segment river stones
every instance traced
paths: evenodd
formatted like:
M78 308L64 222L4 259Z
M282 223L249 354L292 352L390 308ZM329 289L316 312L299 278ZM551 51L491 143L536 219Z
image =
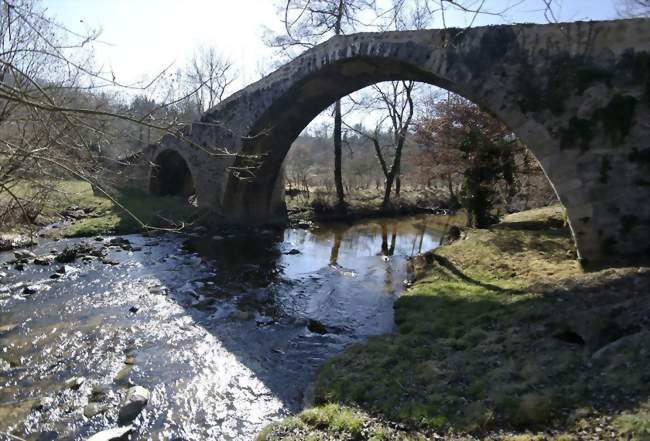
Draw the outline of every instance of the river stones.
M134 384L131 377L133 369L133 365L125 364L121 370L116 374L113 380L115 385L124 387L125 386L133 386Z
M252 312L248 311L235 310L230 314L230 318L231 317L238 320L246 321L251 319L255 316Z
M58 440L59 436L58 432L54 431L45 431L40 433L36 439L36 441L53 441Z
M115 428L103 431L96 434L87 439L86 441L119 441L128 439L128 435L132 432L132 426L128 426Z
M32 245L35 243L25 236L14 234L0 234L0 251L7 251L16 248Z
M86 381L84 377L73 377L65 381L64 386L67 388L74 390L78 390L85 382Z
M13 252L15 259L20 260L27 259L36 258L36 255L32 252L28 250L18 250Z
M91 394L89 401L92 402L98 402L106 400L112 392L112 388L110 384L96 384L92 387Z
M0 336L2 336L6 334L8 334L14 330L18 327L18 324L9 324L5 325L1 325L0 328Z
M130 388L127 392L125 400L118 414L118 422L121 426L127 424L133 421L146 406L150 397L150 392L142 386L135 386Z
M47 266L53 262L54 258L54 256L41 256L43 257L38 257L33 260L33 264L35 265L42 266Z
M320 322L312 319L313 320L308 321L307 328L310 332L320 334L324 334L328 333L328 330L326 326Z
M86 405L83 410L83 413L86 418L91 418L97 415L104 413L108 410L108 405L103 403L91 402Z
M49 410L52 406L54 402L54 399L50 397L43 397L39 399L33 404L32 409L38 411Z

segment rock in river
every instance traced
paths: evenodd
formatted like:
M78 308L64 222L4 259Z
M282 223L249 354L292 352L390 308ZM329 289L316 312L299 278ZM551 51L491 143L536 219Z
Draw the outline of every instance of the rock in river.
M142 386L133 386L128 391L124 403L118 414L118 423L121 425L127 424L133 421L144 408L147 404L150 397L150 392Z
M126 440L129 434L132 430L132 426L125 426L111 429L100 432L94 435L87 439L87 441L117 441Z
M14 252L14 256L17 260L35 258L36 256L34 253L28 250L18 250Z
M85 418L91 418L102 413L106 412L108 409L108 405L100 403L89 403L84 407L83 411Z
M6 334L10 333L18 327L18 324L9 324L7 325L0 325L0 336Z
M320 322L314 319L310 320L307 326L308 330L313 333L324 334L328 333L328 330L326 326Z
M65 381L64 386L73 390L77 390L78 389L83 385L85 381L85 377L73 377Z

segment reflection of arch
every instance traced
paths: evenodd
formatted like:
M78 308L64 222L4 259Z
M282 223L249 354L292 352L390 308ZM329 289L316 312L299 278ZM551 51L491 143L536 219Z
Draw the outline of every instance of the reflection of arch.
M184 158L178 153L172 150L165 150L158 155L155 160L151 175L150 186L150 193L162 196L182 196L187 197L193 195L195 192L192 174Z

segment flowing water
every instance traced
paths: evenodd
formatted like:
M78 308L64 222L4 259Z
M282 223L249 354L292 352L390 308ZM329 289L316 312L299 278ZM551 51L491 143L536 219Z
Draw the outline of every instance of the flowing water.
M319 365L348 346L369 336L389 332L393 325L393 305L407 277L407 257L436 247L445 228L454 219L427 215L394 220L377 220L303 230L265 231L245 235L189 239L176 234L124 236L131 245L108 246L109 238L44 242L32 250L37 256L58 255L63 248L84 242L104 251L105 258L86 257L64 265L56 262L26 265L22 271L15 269L12 253L0 254L0 431L32 440L80 440L100 431L117 426L117 414L128 386L141 385L151 391L150 403L134 422L138 439L171 440L251 440L263 426L302 409L303 396ZM101 412L89 418L83 412L95 390Z

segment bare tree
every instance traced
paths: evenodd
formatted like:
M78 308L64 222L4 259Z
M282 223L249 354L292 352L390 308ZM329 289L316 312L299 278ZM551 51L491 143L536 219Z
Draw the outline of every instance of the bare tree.
M619 15L626 18L637 17L650 17L650 0L619 0L618 11Z
M273 47L279 48L290 57L296 56L295 49L306 49L314 46L332 36L345 34L355 30L361 23L359 16L363 11L375 8L375 0L285 0L283 11L283 22L286 33L269 39L269 44ZM333 107L333 116L334 178L339 208L344 209L345 205L345 195L342 176L342 132L343 122L341 100L337 100Z
M148 84L121 84L114 74L95 67L92 48L98 37L98 32L76 33L54 22L36 0L1 0L0 5L0 213L1 221L16 211L28 225L34 218L41 200L47 200L47 193L60 191L55 181L65 178L83 179L93 184L96 189L103 191L104 183L99 181L99 176L108 176L100 171L113 159L104 156L104 149L122 138L137 125L155 130L159 134L168 133L182 137L180 122L170 110L176 104L176 100L145 109L125 105L123 99L115 99L115 90L143 93L164 76L164 70ZM138 135L129 135L144 140L146 135L140 130ZM147 143L152 138L146 133ZM104 193L119 204L111 195Z
M227 59L219 55L213 47L208 47L200 46L194 53L186 68L185 75L186 86L188 87L188 91L194 91L190 98L196 103L197 113L201 113L211 108L223 99L228 89L232 84L235 78L232 63Z
M384 113L383 117L379 120L373 131L369 131L360 126L346 126L351 130L363 136L372 142L375 151L375 155L385 178L382 208L387 209L390 204L391 194L394 186L395 194L399 197L401 186L401 168L402 154L413 118L415 110L414 97L415 82L411 81L393 81L372 86L373 93L365 97L364 101L357 102L364 108Z

